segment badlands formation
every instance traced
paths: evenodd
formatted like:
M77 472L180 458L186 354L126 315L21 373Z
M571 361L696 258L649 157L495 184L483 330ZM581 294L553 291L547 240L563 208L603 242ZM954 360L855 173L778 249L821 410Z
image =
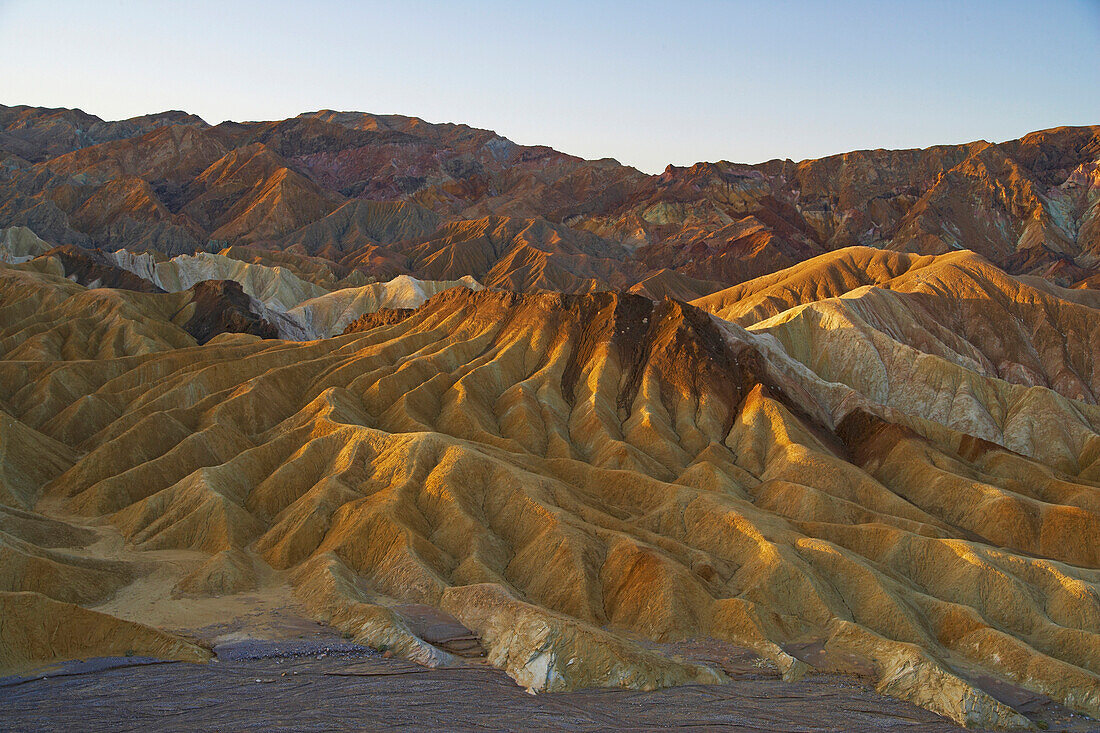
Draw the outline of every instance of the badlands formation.
M283 599L358 641L428 665L492 664L535 693L611 685L641 689L729 680L720 668L666 654L664 642L711 638L750 648L792 680L819 671L845 672L966 726L1028 728L1021 690L1100 718L1100 293L1094 288L1100 252L1100 128L1059 128L1007 143L853 153L819 161L699 165L650 177L611 161L584 161L544 148L524 148L486 131L401 118L324 111L277 123L209 124L179 112L109 123L74 110L0 109L0 670L12 674L64 659L131 654L201 662L211 653L188 631L248 611L244 598ZM443 638L421 622L426 615L462 632Z

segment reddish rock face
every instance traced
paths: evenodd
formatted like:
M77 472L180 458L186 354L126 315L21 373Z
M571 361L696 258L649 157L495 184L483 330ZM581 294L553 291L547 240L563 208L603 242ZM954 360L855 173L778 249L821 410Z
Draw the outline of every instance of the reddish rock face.
M796 163L776 160L757 165L702 163L650 176L611 160L586 161L542 146L520 146L490 131L452 124L431 124L415 118L325 110L275 122L209 124L179 111L109 123L77 110L0 107L0 226L25 225L55 244L153 250L174 254L227 245L250 245L327 258L376 278L408 273L422 278L453 279L469 274L494 287L575 292L636 287L641 293L697 295L764 275L838 248L859 245L925 254L971 249L1013 274L1039 275L1066 287L1093 282L1100 249L1100 219L1094 204L1100 187L1100 127L1055 128L996 145L985 142L898 151L859 151Z

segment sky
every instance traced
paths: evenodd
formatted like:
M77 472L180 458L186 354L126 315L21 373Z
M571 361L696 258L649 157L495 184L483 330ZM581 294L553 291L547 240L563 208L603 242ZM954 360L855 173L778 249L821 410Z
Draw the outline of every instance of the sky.
M170 109L185 109L211 122L280 119L323 108L413 115L432 122L460 122L493 130L521 144L543 144L587 158L611 157L649 172L710 159L753 163L775 158L804 159L857 149L918 147L983 139L996 142L1057 125L1100 124L1100 0L950 0L651 2L418 1L364 2L52 0L0 0L0 103L76 107L110 120Z

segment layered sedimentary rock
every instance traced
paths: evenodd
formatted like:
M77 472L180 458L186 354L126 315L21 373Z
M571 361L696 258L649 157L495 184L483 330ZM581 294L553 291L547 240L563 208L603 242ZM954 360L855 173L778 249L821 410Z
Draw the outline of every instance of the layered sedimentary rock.
M1022 284L972 253L927 257L854 248L689 304L626 294L526 294L453 287L392 318L368 317L343 336L305 343L222 337L202 347L148 303L185 295L89 290L55 275L7 268L0 313L19 328L1 333L0 398L10 440L56 458L39 466L25 447L4 454L5 503L21 536L8 542L9 554L74 581L42 582L33 592L142 621L137 584L164 553L178 553L157 572L165 595L189 598L240 592L262 582L287 582L312 614L362 641L428 663L458 663L459 656L400 609L414 603L438 609L475 636L489 661L535 691L598 685L653 686L724 679L719 671L674 659L637 643L710 636L751 647L793 678L818 668L863 674L884 691L975 726L1021 726L1027 721L1005 701L998 685L1020 686L1096 716L1100 708L1100 412L1095 404L1097 310ZM115 337L92 339L68 302L96 304ZM117 535L127 552L102 558L82 525ZM43 526L68 546L42 544ZM69 587L85 587L85 597L58 598ZM25 340L31 318L42 335Z
M287 316L301 326L301 334L287 334L299 341L342 334L348 325L365 314L370 314L380 310L403 310L418 307L433 295L453 287L481 290L483 286L470 276L450 281L423 281L407 276L399 276L387 282L341 289L301 302L287 312Z
M169 308L195 304L184 319L174 313L168 318L203 343L222 333L249 333L265 338L309 340L335 335L360 316L381 309L417 307L433 294L452 287L483 288L480 283L468 276L452 281L423 281L403 275L389 281L354 286L346 279L335 282L330 271L312 271L313 279L302 278L289 267L246 261L246 253L182 255L169 259L149 253L107 252L68 245L48 250L38 258L28 259L24 270L58 274L92 289L104 287L150 293L190 293L190 300L171 298L160 299Z
M192 256L184 255L165 260L148 253L131 253L122 250L104 254L117 266L153 283L164 291L171 292L185 290L204 280L233 280L239 283L248 295L284 312L305 300L327 293L325 288L300 278L291 271L283 267L249 263L219 254L203 253Z
M8 671L25 670L46 662L57 662L93 656L143 656L201 663L211 657L208 651L185 640L144 625L125 621L71 604L58 602L40 594L27 592L16 593L0 592L0 616L4 617L0 629L0 669Z
M641 293L686 295L702 281L707 292L773 272L833 250L858 245L924 255L971 249L1012 274L1038 275L1066 287L1093 283L1100 258L1100 133L1097 127L1059 127L995 145L984 141L917 150L861 151L799 162L775 160L756 165L712 161L649 176L613 160L586 161L545 147L517 145L491 131L397 116L321 111L281 121L211 125L178 111L109 123L79 111L0 106L0 227L27 226L50 244L183 254L245 246L317 257L379 281L405 274L422 279L457 279L468 274L489 287L580 292L638 286Z
M67 278L90 288L102 287L129 290L140 292L167 292L152 280L119 266L115 253L104 253L98 250L84 248L73 245L64 245L43 252L49 259L55 259Z
M51 246L25 227L11 227L0 231L0 261L12 264L16 264L30 260L48 251Z
M226 333L250 334L264 338L276 338L278 334L277 328L253 310L253 300L246 295L239 283L233 280L205 280L191 287L193 312L182 327L196 339L197 343L203 344L217 336Z
M598 685L642 688L726 679L719 669L669 656L659 643L709 636L751 648L792 679L819 669L857 674L890 693L972 726L1025 726L1016 691L1046 696L1083 713L1100 716L1100 300L1096 294L1099 128L1056 128L997 145L984 142L907 151L863 151L805 162L703 163L650 177L611 160L585 161L542 147L519 146L489 131L400 117L324 111L278 122L209 124L179 112L108 123L78 111L0 107L0 667L16 670L80 655L134 653L200 661L206 653L173 632L244 613L248 597L288 599L355 639L430 665L488 661L534 692Z

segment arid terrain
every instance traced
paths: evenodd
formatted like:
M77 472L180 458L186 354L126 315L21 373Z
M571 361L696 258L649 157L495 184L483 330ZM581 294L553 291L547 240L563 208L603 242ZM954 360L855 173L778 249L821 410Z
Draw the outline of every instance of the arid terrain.
M0 698L29 730L43 698L117 697L116 690L177 684L184 697L225 683L225 697L276 694L280 681L244 692L219 673L268 679L274 662L206 661L229 641L287 638L297 623L318 623L380 675L418 673L418 696L468 697L477 675L492 676L490 698L579 730L603 729L621 713L642 729L673 721L803 730L813 704L834 709L820 729L923 726L1089 730L1100 706L1100 126L1046 130L1009 142L854 152L818 160L699 164L650 176L609 159L593 161L511 142L489 131L404 117L323 111L275 122L209 124L179 111L109 123L77 110L0 106L0 671ZM175 660L199 666L129 664L32 682L50 665L97 657ZM339 698L354 698L357 680L303 661ZM743 718L708 718L696 708L718 699ZM762 700L800 698L781 722Z

